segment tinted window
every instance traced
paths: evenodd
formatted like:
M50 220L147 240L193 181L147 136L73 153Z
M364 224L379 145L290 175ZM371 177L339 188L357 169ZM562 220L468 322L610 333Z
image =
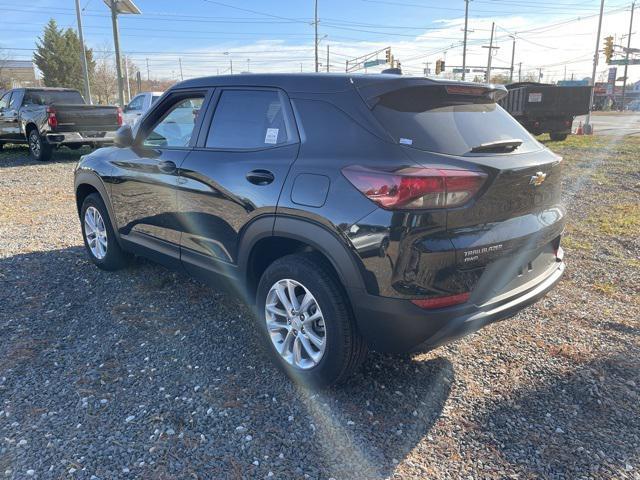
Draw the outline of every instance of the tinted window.
M143 97L141 96L137 96L128 104L127 109L128 110L141 110L143 106Z
M151 104L154 104L160 97L161 96L153 95L151 100Z
M217 106L208 135L206 146L211 148L228 149L248 149L269 147L286 143L289 138L286 127L283 106L278 93L274 91L227 90L222 93Z
M472 148L487 143L503 140L518 139L524 141L514 152L521 153L541 148L532 136L514 119L498 105L483 97L474 97L463 95L447 94L442 86L436 87L412 87L391 91L369 101L373 106L373 113L383 126L399 143L423 150L454 155L462 155L470 152Z
M155 126L151 132L143 142L145 146L154 147L184 147L188 146L192 136L196 120L204 98L203 94L191 97L182 99L170 106L164 116Z
M14 90L11 99L9 102L9 109L13 110L17 110L20 108L23 95L23 90Z
M8 92L0 98L0 109L5 109L8 107L11 96L11 92Z
M35 90L28 90L25 95L25 104L45 105L62 104L73 104L77 105L85 103L83 98L78 91L57 91Z

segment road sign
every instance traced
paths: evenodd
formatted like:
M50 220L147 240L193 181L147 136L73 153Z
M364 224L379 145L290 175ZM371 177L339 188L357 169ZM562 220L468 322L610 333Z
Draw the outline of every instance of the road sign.
M463 70L462 68L453 68L453 73L463 73ZM471 71L471 69L467 69L469 68L465 69L465 73L470 73Z
M386 60L382 59L374 59L376 60L371 60L364 62L364 67L367 68L387 63Z
M628 59L628 64L626 59L614 59L609 61L608 64L611 65L640 65L640 58L633 58Z
M607 82L614 85L617 74L617 68L615 67L611 67L610 69L609 67L608 78Z

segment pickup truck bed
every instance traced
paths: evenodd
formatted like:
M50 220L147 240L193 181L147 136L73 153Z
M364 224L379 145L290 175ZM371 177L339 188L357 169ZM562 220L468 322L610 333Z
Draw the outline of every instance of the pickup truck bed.
M0 147L5 143L27 143L32 157L38 160L49 160L54 149L60 146L67 146L71 148L78 148L84 145L96 146L112 143L115 132L122 124L122 112L118 106L87 105L79 92L71 89L45 88L28 88L10 90L0 98Z

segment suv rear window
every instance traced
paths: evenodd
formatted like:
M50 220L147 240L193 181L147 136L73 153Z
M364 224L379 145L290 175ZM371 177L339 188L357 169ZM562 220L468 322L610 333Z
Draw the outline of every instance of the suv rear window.
M76 91L66 91L28 90L25 95L24 104L41 105L68 104L78 105L85 104L84 100L80 93Z
M520 153L540 149L540 144L514 119L501 107L486 97L447 93L446 86L420 86L403 88L387 92L367 101L377 119L398 143L422 150L453 155L464 155L480 145L497 141L518 139L523 143L513 152Z

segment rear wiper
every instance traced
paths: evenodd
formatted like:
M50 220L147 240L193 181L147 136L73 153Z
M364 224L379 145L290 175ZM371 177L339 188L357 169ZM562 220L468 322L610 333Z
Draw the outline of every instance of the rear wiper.
M518 148L523 142L522 140L518 139L509 139L505 140L497 140L492 142L484 143L480 145L474 147L469 151L473 153L484 152L511 152Z

